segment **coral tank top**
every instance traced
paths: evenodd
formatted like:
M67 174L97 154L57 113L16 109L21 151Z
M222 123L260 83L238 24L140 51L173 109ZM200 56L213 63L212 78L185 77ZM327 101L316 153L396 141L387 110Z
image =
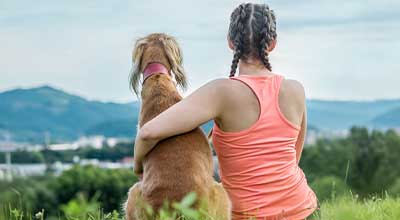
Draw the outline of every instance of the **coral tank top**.
M288 121L280 110L278 100L279 91L283 77L279 75L265 76L257 76L241 75L230 79L240 81L245 84L254 92L260 103L260 115L258 120L247 129L237 132L224 132L215 124L213 130L213 144L219 160L221 181L232 202L232 218L236 220L253 218L267 220L298 220L306 218L317 208L317 199L314 193L310 188L303 172L296 162L296 155L295 144L300 131L300 127Z

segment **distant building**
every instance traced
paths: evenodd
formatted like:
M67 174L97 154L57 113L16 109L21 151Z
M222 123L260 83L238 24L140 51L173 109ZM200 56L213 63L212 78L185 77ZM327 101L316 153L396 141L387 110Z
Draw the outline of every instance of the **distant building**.
M48 149L55 151L60 151L71 150L75 150L79 148L80 147L76 144L72 143L67 143L63 144L50 144L48 147Z
M31 176L37 176L44 175L44 174L46 170L46 165L44 164L14 164L12 165L11 166L11 172L12 176L20 176L24 177ZM4 179L6 177L9 167L7 164L0 164L0 180L3 176Z
M39 151L45 148L44 147L43 145L25 143L21 143L8 141L0 141L0 152L12 152L20 150L21 152L22 150L29 151Z
M71 142L57 143L51 144L47 143L44 145L25 143L9 141L0 141L0 152L12 152L20 150L23 151L40 151L44 149L46 144L48 149L56 151L71 150L75 150L79 148L88 147L92 147L98 149L102 148L104 146L114 147L120 143L128 143L132 141L131 139L127 138L117 138L113 137L107 138L103 136L97 135L99 136L83 136L75 141Z
M129 143L133 141L129 138L116 138L110 137L112 138L106 138L106 145L110 147L115 147L117 144L122 143Z
M306 145L310 145L315 144L317 140L322 138L329 139L340 138L344 138L348 136L349 134L349 130L347 129L341 129L337 130L308 130L306 135L305 142Z
M104 146L114 147L119 143L126 143L130 142L130 140L126 138L107 138L103 136L93 136L85 137L87 136L82 136L77 140L71 143L50 144L49 147L50 150L60 151L65 150L75 150L79 148L90 147L97 149L101 149Z
M134 160L134 157L124 157L120 162L123 164L133 164Z
M114 147L119 143L119 139L117 138L107 138L105 142L106 142L106 145L110 147Z
M106 139L104 136L92 136L88 137L84 136L82 137L81 137L76 141L73 143L75 144L79 147L92 147L98 149L102 148L104 143L105 143Z

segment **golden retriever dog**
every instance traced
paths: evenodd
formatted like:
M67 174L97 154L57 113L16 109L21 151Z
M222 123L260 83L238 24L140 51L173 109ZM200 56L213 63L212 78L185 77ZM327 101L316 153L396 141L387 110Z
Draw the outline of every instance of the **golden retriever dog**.
M187 133L171 137L161 141L157 145L146 157L143 162L144 171L142 180L131 187L125 207L127 220L137 220L147 218L143 206L143 202L149 205L156 211L160 209L166 200L170 202L179 201L190 192L195 192L198 199L193 208L203 207L207 203L204 209L210 218L223 220L230 219L230 201L223 187L213 180L213 170L212 153L206 137L199 127ZM133 60L134 66L130 77L132 89L138 94L139 80L143 78L141 94L142 101L139 119L139 128L147 122L182 99L176 87L178 85L185 89L187 84L182 62L181 50L173 37L160 33L156 33L137 40L133 53Z

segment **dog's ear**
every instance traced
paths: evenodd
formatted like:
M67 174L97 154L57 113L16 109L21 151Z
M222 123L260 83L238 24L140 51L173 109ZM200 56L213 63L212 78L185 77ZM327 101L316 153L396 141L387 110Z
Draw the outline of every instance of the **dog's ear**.
M142 68L141 65L142 61L142 57L145 47L147 43L147 39L145 38L141 38L136 41L134 49L132 55L132 66L130 76L130 87L131 87L137 96L139 93L138 86L139 88L139 82L141 75Z
M187 85L186 73L185 72L183 66L183 58L181 50L177 42L173 37L169 36L162 39L163 44L166 55L171 66L171 69L175 76L175 79L178 85L184 90L186 89Z

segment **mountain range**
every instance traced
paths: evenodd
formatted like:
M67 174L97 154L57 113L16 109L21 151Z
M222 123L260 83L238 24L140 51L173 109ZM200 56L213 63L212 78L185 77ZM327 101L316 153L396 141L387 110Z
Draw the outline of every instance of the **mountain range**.
M133 138L136 133L137 119L140 106L140 102L134 102L123 104L119 103L92 101L48 86L27 89L14 89L0 93L0 140L9 139L16 141L36 143L43 143L45 134L49 135L51 140L56 142L73 140L84 135L103 135L107 137L128 137ZM353 126L366 126L370 128L384 129L400 127L400 99L368 101L338 101L316 100L307 100L308 121L311 128L321 130L336 130L347 129ZM213 123L207 123L203 128L207 130L211 127Z
M137 114L139 110L139 104L135 102L125 104L98 102L100 101L91 101L48 86L29 89L17 89L0 93L0 138L8 135L14 141L34 142L37 143L43 142L45 133L50 135L51 140L58 141L74 140L81 136L99 134L118 137L133 137L136 131Z

